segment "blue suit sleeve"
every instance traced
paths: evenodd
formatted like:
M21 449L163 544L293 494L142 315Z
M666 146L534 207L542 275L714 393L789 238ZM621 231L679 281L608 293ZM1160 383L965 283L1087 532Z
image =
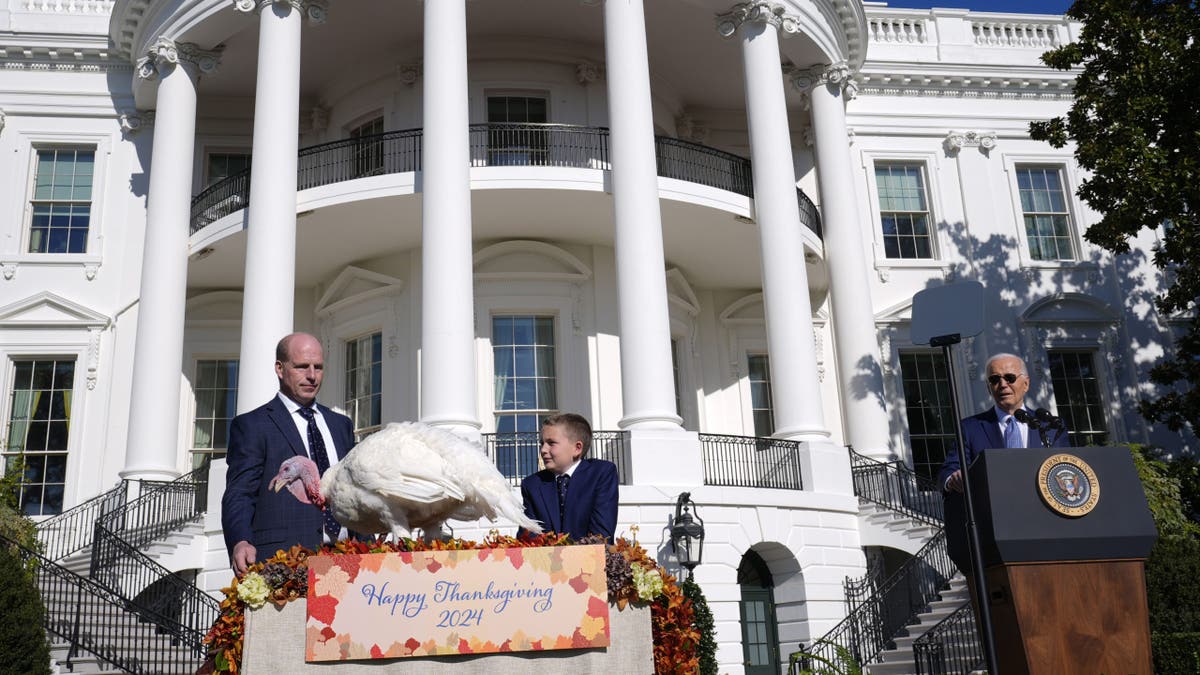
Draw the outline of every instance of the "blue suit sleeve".
M222 525L227 549L231 552L239 540L253 543L252 522L256 505L257 495L262 478L265 460L265 448L261 435L255 432L245 416L236 416L231 423L230 437L226 458L228 467L225 490L222 499Z
M618 478L615 464L605 461L600 466L596 477L594 506L589 519L588 532L592 534L603 534L610 542L613 538L616 527L619 497Z

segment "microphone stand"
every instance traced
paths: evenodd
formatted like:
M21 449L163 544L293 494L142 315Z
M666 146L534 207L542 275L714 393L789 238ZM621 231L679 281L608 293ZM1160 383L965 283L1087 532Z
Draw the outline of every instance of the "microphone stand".
M992 620L990 613L990 602L983 565L981 547L976 523L966 455L954 373L951 346L961 342L961 334L955 333L931 338L929 343L931 347L940 347L946 362L951 402L954 412L956 438L963 486L963 494L966 505L968 540L972 563L972 575L977 593L980 625L979 632L987 663L987 671L992 675L1000 675L994 640Z

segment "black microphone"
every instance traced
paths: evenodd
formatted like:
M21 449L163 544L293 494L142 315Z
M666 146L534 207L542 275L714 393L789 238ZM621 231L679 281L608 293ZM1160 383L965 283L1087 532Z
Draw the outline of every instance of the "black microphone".
M1064 424L1061 418L1053 415L1046 408L1039 408L1035 413L1037 420L1048 428L1057 429L1064 429Z
M1023 408L1018 408L1012 415L1020 422L1027 425L1031 425L1034 421L1033 417Z

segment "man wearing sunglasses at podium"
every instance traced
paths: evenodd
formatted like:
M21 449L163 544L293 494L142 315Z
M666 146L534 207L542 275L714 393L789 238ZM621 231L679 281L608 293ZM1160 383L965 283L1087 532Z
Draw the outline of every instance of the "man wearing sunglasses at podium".
M1061 426L1045 431L1051 443L1045 444L1037 425L1027 423L1036 419L1036 413L1025 406L1025 396L1031 383L1025 363L1020 357L1007 353L998 353L988 359L985 369L985 381L995 404L986 411L963 419L961 423L967 461L972 462L981 451L992 448L1070 447L1068 431ZM938 476L938 484L942 486L945 503L945 524L949 557L970 578L970 560L966 535L966 510L963 498L963 481L958 452L955 448L946 458Z

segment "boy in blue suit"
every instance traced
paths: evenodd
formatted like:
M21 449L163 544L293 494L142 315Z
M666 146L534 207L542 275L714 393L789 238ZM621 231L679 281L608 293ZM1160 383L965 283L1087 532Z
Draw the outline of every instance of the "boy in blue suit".
M611 542L616 526L618 503L618 482L616 466L607 460L583 458L591 444L592 430L586 418L573 412L548 417L542 424L540 453L545 468L522 481L521 488L525 512L527 516L542 523L546 530L566 534L577 540L592 534L602 535Z
M1023 407L1032 418L1033 411L1025 407L1025 397L1031 383L1025 363L1020 357L1005 352L990 357L985 366L985 380L995 405L984 412L963 419L961 424L967 462L972 462L984 450L994 448L1044 448L1044 442L1038 429L1016 419L1014 413ZM963 481L958 451L956 447L946 458L938 476L938 482L943 491L948 554L957 567L970 578L970 557L966 529L966 507L963 495ZM1051 447L1070 447L1070 441L1066 429L1048 431Z

